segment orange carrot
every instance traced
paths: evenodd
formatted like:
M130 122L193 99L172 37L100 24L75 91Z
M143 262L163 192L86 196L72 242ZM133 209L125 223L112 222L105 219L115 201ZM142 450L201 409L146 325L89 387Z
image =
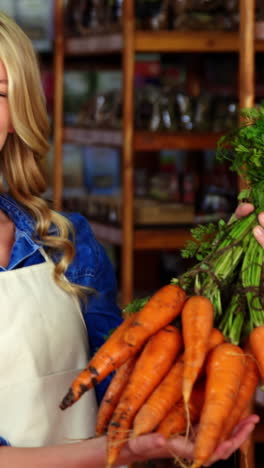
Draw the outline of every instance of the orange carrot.
M140 409L134 419L133 426L133 436L137 436L141 434L152 432L162 420L175 403L182 398L182 379L184 362L182 354L177 360L164 378Z
M123 341L124 332L135 319L135 314L126 319L110 336L107 340L98 350L89 362L84 370L80 372L78 376L73 381L70 388L60 404L60 409L65 409L74 403L87 391L95 386L119 367L130 357L137 353L140 347L132 347Z
M227 439L230 435L233 429L238 423L241 419L242 415L249 405L252 400L255 393L256 388L259 382L260 378L258 367L253 356L252 356L248 350L245 356L245 370L241 384L239 390L237 397L236 402L224 426L221 438L223 440Z
M149 337L168 324L177 316L179 315L181 311L186 298L186 293L177 285L170 284L165 286L156 292L139 312L137 316L125 333L124 336L125 341L132 346L135 346L139 344L143 344Z
M111 467L116 460L121 449L124 444L134 417L136 413L170 368L182 344L181 335L177 328L170 325L164 328L159 331L149 339L137 361L128 381L127 385L121 396L108 427L107 436L107 468Z
M201 296L191 296L186 302L182 311L182 331L185 351L184 352L183 392L183 396L185 403L188 403L193 386L204 363L208 348L209 339L212 332L214 315L212 303L208 298Z
M210 354L207 365L207 371L205 395L205 400L200 419L199 426L194 449L194 462L191 468L199 468L209 459L220 440L223 428L236 401L245 368L245 354L241 348L230 343L224 343L215 347Z
M96 435L99 436L104 433L122 393L127 383L127 380L135 364L137 357L137 355L130 358L123 364L117 370L108 387L100 404L97 415L96 430Z
M142 434L148 433L153 431L163 419L172 407L182 396L182 382L184 361L184 354L179 357L171 368L168 373L140 409L134 419L133 426L133 435L136 436ZM214 347L224 341L224 336L218 329L213 328L209 338L207 352Z
M246 356L245 370L244 374L238 393L236 403L231 412L225 424L222 434L222 438L223 440L227 439L230 435L235 426L237 425L241 418L241 416L248 406L252 399L255 393L260 377L258 367L253 357L248 353Z
M249 342L253 353L258 363L259 369L262 379L263 381L264 379L264 345L263 347L264 339L264 325L263 325L255 328L254 328L250 334L249 338Z
M210 353L211 350L218 345L225 342L225 338L222 332L216 328L213 328L209 337L208 345L207 350L206 358L201 369L200 370L198 377L198 379L205 375L206 369L206 361L207 357Z
M210 334L208 343L207 352L208 352L215 347L225 341L225 338L223 334L219 329L215 328L213 328Z
M171 409L159 425L156 431L162 434L166 438L168 438L185 432L187 428L188 421L187 421L185 405L184 400L181 398ZM190 422L194 423L198 421L202 408L204 401L204 396L205 382L198 382L194 387L192 391L190 399L188 405L188 411L190 418Z

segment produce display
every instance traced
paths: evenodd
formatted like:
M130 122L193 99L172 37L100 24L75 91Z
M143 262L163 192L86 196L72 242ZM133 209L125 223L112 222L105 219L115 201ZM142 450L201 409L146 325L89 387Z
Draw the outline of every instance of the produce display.
M124 309L125 320L111 335L73 382L60 405L61 409L65 409L73 404L88 390L93 387L114 371L114 376L99 407L97 423L97 435L108 434L107 468L114 464L122 447L128 438L151 432L159 432L168 438L179 434L191 435L194 424L196 432L192 468L198 468L208 461L218 444L229 437L237 423L249 413L256 389L264 379L264 341L263 249L254 238L252 230L258 223L257 216L264 208L264 109L247 109L242 112L243 124L220 140L217 152L219 160L230 160L230 169L235 171L248 182L248 188L239 194L239 199L252 202L256 211L243 218L237 219L234 215L227 223L222 220L216 224L200 225L192 230L193 240L188 242L182 253L184 257L194 257L193 265L181 276L173 279L149 298L136 299ZM240 449L246 457L248 445L244 444Z

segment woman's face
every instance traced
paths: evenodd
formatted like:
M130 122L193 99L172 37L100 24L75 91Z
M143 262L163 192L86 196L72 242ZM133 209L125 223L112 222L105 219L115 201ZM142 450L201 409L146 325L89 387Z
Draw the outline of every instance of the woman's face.
M6 140L8 134L11 130L11 121L8 103L7 88L8 90L7 74L4 65L0 59L0 150L2 149Z

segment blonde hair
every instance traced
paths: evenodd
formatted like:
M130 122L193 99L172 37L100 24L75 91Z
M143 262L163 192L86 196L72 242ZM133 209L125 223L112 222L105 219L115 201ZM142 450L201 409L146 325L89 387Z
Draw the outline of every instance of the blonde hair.
M12 125L14 132L8 134L5 144L1 151L0 170L6 181L12 196L28 210L36 221L35 233L40 244L48 247L48 255L55 253L59 254L59 259L55 266L54 277L58 285L68 292L78 296L90 289L68 282L63 275L74 256L75 251L74 246L70 239L74 234L73 226L68 219L51 209L50 209L46 201L41 198L46 189L46 182L42 166L49 149L48 137L50 132L50 128L37 58L30 40L17 24L4 13L0 12L0 58L6 69L8 80L8 101ZM47 234L51 225L55 225L58 233L57 237Z

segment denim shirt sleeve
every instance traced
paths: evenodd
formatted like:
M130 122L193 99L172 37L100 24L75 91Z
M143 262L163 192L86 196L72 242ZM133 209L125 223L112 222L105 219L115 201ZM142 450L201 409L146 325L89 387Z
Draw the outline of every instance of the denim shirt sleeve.
M83 315L87 327L91 354L92 356L96 351L105 341L110 332L122 322L121 312L117 304L117 284L113 267L103 247L97 242L87 221L83 216L75 214L71 214L70 218L74 225L76 230L76 255L74 260L68 270L67 275L70 280L81 285L88 286L95 289L96 292L90 296L87 302L81 304ZM109 377L95 388L98 400L100 401L109 383Z
M10 446L10 444L7 440L2 437L0 437L0 446Z

